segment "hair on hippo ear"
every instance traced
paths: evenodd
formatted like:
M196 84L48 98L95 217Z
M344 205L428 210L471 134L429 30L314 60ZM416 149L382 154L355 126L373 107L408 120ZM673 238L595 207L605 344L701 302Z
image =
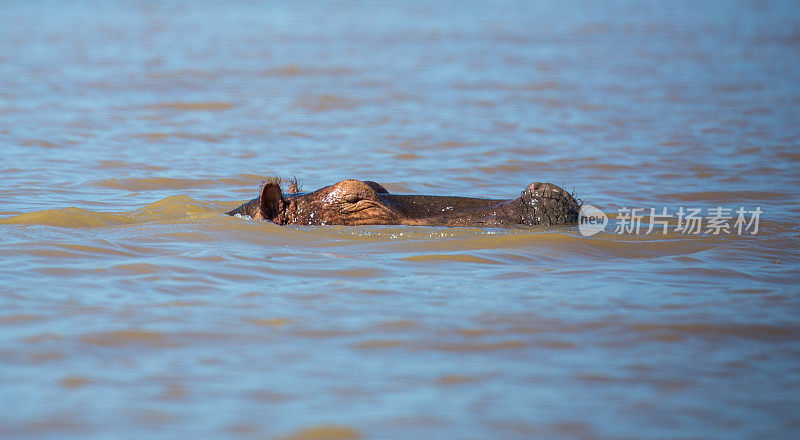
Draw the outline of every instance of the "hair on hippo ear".
M274 221L281 213L283 209L284 203L283 195L280 186L280 180L270 179L263 184L260 191L258 209L254 218L264 219Z
M297 178L293 176L290 180L290 185L288 189L288 193L295 194L300 192L298 179Z

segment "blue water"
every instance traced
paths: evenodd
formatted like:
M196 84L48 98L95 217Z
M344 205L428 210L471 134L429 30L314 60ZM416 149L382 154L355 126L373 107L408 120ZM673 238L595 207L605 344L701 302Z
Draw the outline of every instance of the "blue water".
M800 321L800 229L800 7L794 1L569 1L523 2L145 2L1 2L0 16L0 438L10 438L637 438L793 438L799 427ZM393 192L512 198L534 180L562 185L612 217L607 231L587 238L574 226L509 230L411 227L285 227L220 214L255 196L261 180L272 176L297 177L306 192L348 178L378 181ZM762 209L758 234L613 234L623 207Z

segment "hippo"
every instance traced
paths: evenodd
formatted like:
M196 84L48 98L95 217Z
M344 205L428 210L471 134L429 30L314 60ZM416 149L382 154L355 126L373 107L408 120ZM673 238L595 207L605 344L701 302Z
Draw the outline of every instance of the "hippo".
M377 182L348 179L309 193L298 192L296 179L292 182L287 194L282 193L280 179L270 179L262 184L258 197L226 213L271 221L279 225L405 225L459 227L494 227L507 228L516 225L556 225L577 224L580 204L570 193L551 183L533 182L515 199L495 199L468 197L392 194Z

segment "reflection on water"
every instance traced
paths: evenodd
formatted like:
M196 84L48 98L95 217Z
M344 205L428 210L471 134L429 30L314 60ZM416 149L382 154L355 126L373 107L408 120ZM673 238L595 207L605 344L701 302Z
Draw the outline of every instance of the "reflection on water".
M0 438L209 437L318 439L395 438L791 438L799 425L796 379L800 369L798 183L800 102L797 5L789 1L719 3L680 1L422 3L416 2L277 4L262 1L209 4L86 1L43 5L7 2L0 14L0 280ZM221 214L254 196L263 177L297 175L305 192L347 178L376 180L393 192L511 198L532 181L551 181L572 191L619 222L618 208L762 208L759 234L613 234L612 228L587 238L574 227L495 229L385 226L290 228Z

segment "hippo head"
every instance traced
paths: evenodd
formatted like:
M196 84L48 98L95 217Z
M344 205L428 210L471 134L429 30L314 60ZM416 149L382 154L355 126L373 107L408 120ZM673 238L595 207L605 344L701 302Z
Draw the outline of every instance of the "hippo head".
M307 194L292 194L285 196L282 192L278 181L268 181L262 186L257 205L253 207L251 215L253 218L269 220L277 224L330 225L398 224L400 220L399 214L387 206L378 195L378 192L388 193L383 187L373 182L348 179Z
M510 227L514 225L544 225L573 224L577 222L580 204L567 192L554 184L535 182L530 185L515 199L493 199L465 197L390 194L380 185L374 182L348 179L306 194L297 192L296 184L291 185L289 195L282 192L279 180L272 179L263 184L258 197L227 214L232 215L239 214L270 221L280 225L292 224L305 225L408 225L490 227Z

